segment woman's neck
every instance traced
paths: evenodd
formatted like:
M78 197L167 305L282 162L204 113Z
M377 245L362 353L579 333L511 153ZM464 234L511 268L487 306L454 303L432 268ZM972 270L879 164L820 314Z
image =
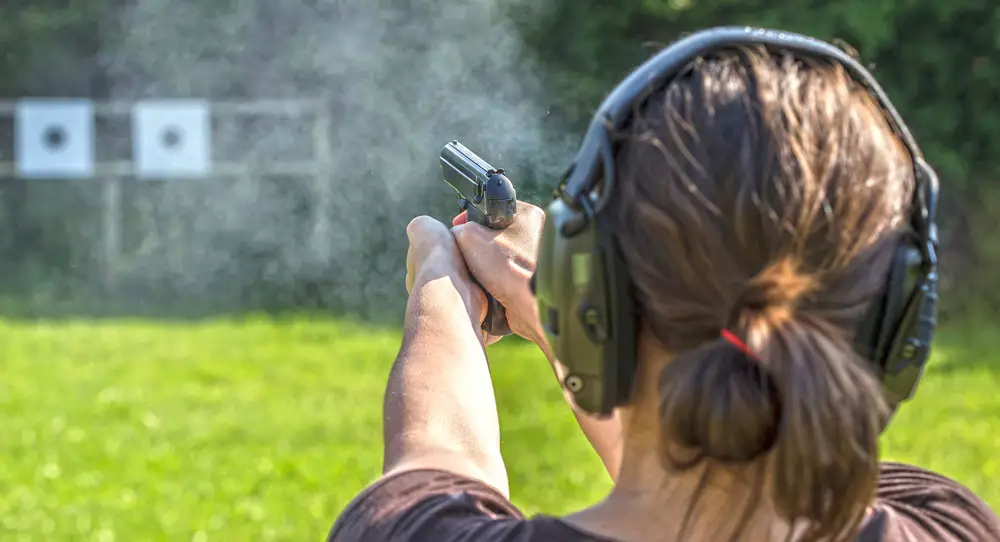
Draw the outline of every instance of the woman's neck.
M774 508L764 494L762 478L755 481L752 470L738 474L716 468L707 473L704 465L676 474L669 474L657 457L629 457L627 450L621 472L613 490L605 500L592 507L566 518L568 522L585 531L620 542L653 541L780 540L787 540L789 525Z
M637 541L712 540L787 540L789 526L767 498L763 463L736 470L719 465L702 464L680 471L669 469L665 462L656 421L657 409L653 407L621 412L625 435L621 465L614 488L607 498L595 506L566 518L568 522L586 531L614 540L625 542Z

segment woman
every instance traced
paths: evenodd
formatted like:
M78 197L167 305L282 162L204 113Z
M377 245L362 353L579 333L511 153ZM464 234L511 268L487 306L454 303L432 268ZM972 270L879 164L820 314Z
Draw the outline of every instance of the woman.
M878 462L877 437L887 410L878 381L850 347L850 335L874 299L870 284L883 279L905 228L914 182L911 160L872 98L840 68L754 49L693 62L688 73L654 97L629 126L616 160L618 184L612 204L613 228L636 292L640 323L637 335L638 371L630 403L603 422L578 412L576 417L616 484L605 500L569 516L524 518L509 501L505 466L500 453L497 412L483 344L495 339L479 335L486 302L470 273L506 307L510 329L540 346L561 378L563 369L551 352L529 284L545 219L541 210L524 204L512 229L497 234L457 218L453 231L430 218L418 217L408 227L407 287L410 294L402 348L390 376L385 402L385 475L348 505L329 536L333 541L672 541L759 540L970 541L1000 540L1000 520L982 501L958 483L919 468ZM720 310L739 334L718 331Z

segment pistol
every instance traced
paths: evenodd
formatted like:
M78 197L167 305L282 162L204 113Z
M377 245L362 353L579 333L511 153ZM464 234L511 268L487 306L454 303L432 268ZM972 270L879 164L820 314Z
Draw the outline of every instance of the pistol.
M469 221L474 222L494 230L506 229L512 224L516 214L517 201L515 188L510 180L506 177L503 169L495 168L457 141L451 141L445 145L439 156L444 180L456 191L459 199L459 207L467 213ZM494 336L505 336L511 333L508 325L504 308L489 292L485 292L487 299L487 313L481 328Z

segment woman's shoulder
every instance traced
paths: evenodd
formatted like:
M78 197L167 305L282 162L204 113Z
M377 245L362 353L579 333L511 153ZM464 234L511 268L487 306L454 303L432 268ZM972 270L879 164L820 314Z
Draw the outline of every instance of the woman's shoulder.
M395 541L418 542L447 542L459 540L475 540L479 542L605 542L578 531L554 517L538 516L527 519L508 498L495 489L479 481L445 471L428 469L406 471L384 477L367 488L345 508L335 523L328 537L328 542L386 542Z
M404 541L428 541L475 540L485 542L532 542L542 540L578 542L599 540L553 517L539 516L528 519L500 492L478 481L440 470L413 470L387 476L368 487L346 507L334 525L328 538L329 542ZM984 501L963 485L947 477L919 467L898 463L886 462L881 465L876 510L859 535L858 542L895 542L934 541L991 542L1000 541L1000 520Z
M868 540L883 540L888 542L916 540L955 541L1000 541L1000 520L995 512L978 496L962 484L941 474L912 465L884 461L881 465L877 496L877 507L868 530L873 536L864 538Z

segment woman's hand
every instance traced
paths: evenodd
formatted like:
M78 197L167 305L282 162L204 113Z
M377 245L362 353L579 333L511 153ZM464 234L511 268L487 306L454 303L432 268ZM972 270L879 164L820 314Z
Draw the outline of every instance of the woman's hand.
M411 294L422 285L443 278L452 280L463 299L470 318L480 323L486 316L486 302L484 293L472 280L467 267L452 232L442 223L428 216L418 216L411 221L406 228L409 244L406 260L406 291Z
M452 231L467 265L479 283L505 307L509 327L513 333L536 343L544 350L547 346L540 322L536 301L530 289L529 283L536 266L538 249L545 220L545 215L542 209L524 202L518 202L517 215L512 225L505 230L492 230L474 223L469 223L464 212L454 219Z

